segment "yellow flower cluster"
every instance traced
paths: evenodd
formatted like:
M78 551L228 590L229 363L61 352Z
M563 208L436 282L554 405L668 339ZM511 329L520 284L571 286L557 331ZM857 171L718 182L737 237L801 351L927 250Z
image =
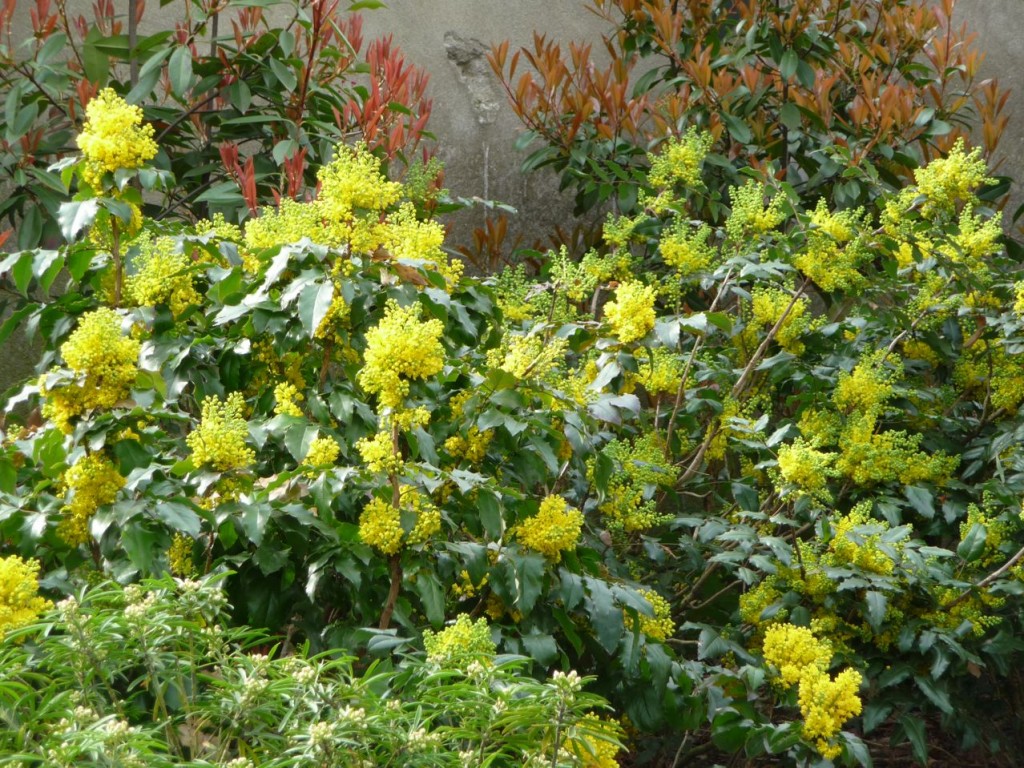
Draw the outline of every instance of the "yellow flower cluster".
M922 434L909 434L902 430L887 430L879 433L875 433L876 417L857 414L850 417L839 441L841 452L836 462L836 469L858 485L867 486L877 483L897 480L904 484L913 484L923 481L944 484L959 462L959 457L947 455L941 452L926 453L919 450Z
M677 218L663 230L659 244L659 250L665 263L674 269L680 277L685 278L698 274L709 269L713 264L717 254L716 250L708 241L711 235L710 225L704 224L694 229L688 220Z
M749 179L743 187L730 187L732 210L726 222L726 229L728 240L735 244L743 243L748 236L766 234L776 229L785 219L782 195L776 195L765 205L766 188L764 184Z
M52 607L52 603L48 600L38 596L38 583L39 563L32 561L26 561L17 556L0 557L0 638L8 631L30 624L38 615Z
M869 354L856 365L851 373L840 372L833 395L833 401L839 410L845 412L857 411L863 414L874 415L880 413L885 402L892 397L895 383L903 372L883 367L885 356L883 349Z
M575 730L578 735L568 740L567 750L578 757L581 761L582 768L619 768L620 762L616 759L620 749L613 741L599 736L615 738L622 735L617 723L589 712L582 719Z
M77 138L77 143L85 159L82 175L85 182L97 192L101 192L103 175L120 169L133 169L141 167L156 155L158 148L153 138L154 130L151 125L142 125L143 113L140 107L128 104L110 88L104 88L86 106L86 122Z
M421 221L417 219L413 204L404 204L394 213L388 216L384 246L395 259L419 260L430 262L445 278L449 285L457 283L461 277L464 265L460 260L455 259L450 262L442 247L444 239L444 229L441 224L433 220Z
M401 184L389 181L383 174L380 159L373 155L363 143L352 147L341 144L336 147L334 159L317 173L321 188L318 198L326 218L333 220L351 220L357 213L372 212L382 212L399 200L402 189Z
M342 293L337 281L335 281L334 294L328 309L320 323L314 332L314 339L331 339L340 344L345 344L344 334L339 333L339 329L347 327L350 317L350 308Z
M246 445L248 426L244 415L245 405L242 393L232 392L223 402L217 396L209 396L202 402L202 414L199 426L185 438L192 451L192 459L196 466L208 465L218 471L225 471L248 468L255 460L255 452Z
M561 496L549 495L542 500L537 514L524 520L515 530L516 536L524 546L540 553L556 562L560 561L562 552L574 550L581 533L583 522L583 516L581 512L567 503Z
M811 320L808 314L810 303L808 299L801 297L794 304L792 294L784 290L770 287L754 289L751 294L751 320L749 326L755 332L744 338L752 347L757 340L757 328L773 328L788 307L793 304L778 330L775 338L784 351L797 355L803 354L805 347L800 337L811 328Z
M563 363L568 346L567 339L557 337L549 338L539 333L524 335L506 332L503 336L499 346L488 351L486 359L489 366L503 370L522 380L529 379L540 381L550 379Z
M303 401L304 397L294 384L286 381L276 385L274 391L275 405L274 410L275 414L297 417L301 417L303 414L302 410L298 403Z
M777 457L779 470L782 480L795 487L801 492L821 501L827 501L832 498L827 488L829 478L837 474L833 466L835 455L817 450L802 439L797 439L792 444L780 446Z
M1024 317L1024 280L1015 283L1015 302L1013 308L1014 312L1023 317Z
M193 555L194 540L188 535L179 532L174 534L172 541L167 553L168 565L171 574L180 578L190 578L194 576L196 571Z
M375 496L364 508L359 519L359 533L361 540L386 555L395 555L401 548L404 542L411 545L423 544L441 530L441 513L416 487L402 485L399 492L399 508ZM406 533L402 524L402 511L414 520L412 528Z
M665 521L668 517L659 513L653 495L657 487L671 486L678 475L678 470L665 460L664 449L656 433L649 433L637 438L633 443L617 440L611 440L602 452L614 461L617 468L609 480L605 499L599 508L610 529L630 533L647 530ZM588 476L593 482L596 463L588 463Z
M311 441L305 457L302 463L315 467L329 466L334 464L337 460L340 454L340 446L336 440L328 435L322 437L318 437Z
M149 233L143 232L133 242L139 249L139 254L132 264L136 271L125 280L125 294L128 300L138 306L154 307L158 305L167 305L174 317L178 317L190 306L201 304L202 299L195 287L191 269L192 263L188 256L180 251L171 237L153 238Z
M761 624L763 615L766 610L776 605L783 595L778 588L778 578L774 575L769 575L753 588L743 593L739 599L739 613L742 621L756 626ZM788 614L788 609L780 608L773 616L777 619L784 619Z
M804 722L802 730L804 738L813 741L818 751L829 760L840 754L841 748L833 741L847 720L862 713L862 705L858 692L862 682L861 673L852 669L843 670L834 679L826 672L832 661L832 650L828 643L818 640L810 629L786 624L774 624L765 631L763 648L765 660L779 672L781 685L787 689L798 683L798 700Z
M486 619L481 617L474 622L468 614L460 614L452 625L436 633L429 629L424 631L423 640L428 660L434 663L447 668L466 669L473 661L489 665L496 651Z
M787 688L799 683L806 670L810 668L823 672L829 668L833 651L828 643L817 639L809 628L787 624L775 623L765 630L763 642L763 654L766 662L778 672L781 685Z
M925 167L914 171L917 187L916 194L925 195L926 201L921 207L922 215L929 218L937 214L951 215L956 209L957 203L972 198L974 190L995 181L987 175L988 171L986 163L982 156L980 147L973 149L970 153L966 153L964 140L960 137L946 157L934 160Z
M682 377L684 366L679 354L673 350L665 347L656 347L651 350L650 356L638 356L638 361L636 379L650 395L667 394L673 395L677 392Z
M822 672L805 674L800 681L798 699L804 722L802 730L804 738L814 741L818 751L827 759L833 759L841 753L841 747L833 741L845 722L861 713L862 705L858 692L862 683L862 676L856 669L845 669L833 678Z
M660 642L664 642L675 633L675 624L671 616L671 607L668 602L655 591L642 588L639 593L651 606L654 615L651 617L640 614L638 618L639 630L650 639ZM635 624L631 626L627 618L627 626L635 629Z
M472 464L478 464L486 455L487 449L493 437L493 430L480 431L476 425L470 427L465 436L458 434L453 435L445 441L444 447L453 458L464 459Z
M846 516L839 516L831 522L833 536L828 545L828 552L821 558L824 565L846 567L851 565L866 571L882 575L891 575L895 567L894 558L879 547L882 534L888 529L888 522L873 520L870 515L871 501L855 505ZM873 529L878 532L864 532L864 528Z
M67 490L65 496L66 502L62 509L65 514L58 527L58 535L72 547L86 543L89 539L89 521L99 508L113 502L126 481L114 465L103 454L93 453L82 457L64 473L63 483Z
M321 211L316 203L300 202L285 198L281 200L277 208L266 207L262 209L259 216L249 219L245 225L244 241L247 248L254 251L298 242L304 238L309 238L315 242L330 246L341 245L343 241L336 242L328 238Z
M384 431L379 431L371 438L363 438L356 442L356 447L365 463L372 472L382 472L392 476L400 473L404 464L401 454L395 452L391 434Z
M866 282L859 270L862 265L871 260L872 252L866 245L863 233L867 231L867 219L863 210L830 212L823 198L810 217L811 230L805 248L793 257L793 264L823 290L853 292L863 287Z
M981 339L964 352L957 362L954 372L954 381L965 394L974 394L980 398L989 397L993 406L1014 412L1024 400L1024 356L1007 354L1005 347L1000 343Z
M444 328L438 319L420 321L420 306L416 304L403 308L389 300L385 310L385 315L379 324L367 332L364 366L358 380L365 390L378 396L381 407L398 408L408 393L410 379L424 379L440 372L444 365L444 351L440 341Z
M654 328L656 316L654 307L656 295L655 288L634 281L621 283L617 289L615 300L605 304L604 313L613 334L623 343L628 343L642 339Z
M102 308L83 315L78 327L61 347L61 353L68 366L77 376L76 383L47 391L45 374L40 381L40 391L46 398L42 408L43 415L54 422L62 430L69 433L71 419L92 408L111 408L130 394L138 372L137 363L141 345L138 341L122 335L120 318L112 309Z
M677 184L687 188L698 188L702 186L700 174L701 164L713 145L713 136L692 126L683 136L670 138L663 146L659 155L648 154L651 167L647 178L655 188L670 188Z
M976 637L982 637L987 630L1002 623L1002 617L991 612L1004 604L1006 598L994 596L985 590L972 594L962 600L960 591L952 588L939 588L935 594L938 610L921 615L924 621L949 630L959 630L965 622L970 624L972 634Z
M959 525L960 540L964 540L975 525L983 526L986 534L984 552L977 562L980 566L987 566L992 565L1006 557L1000 550L1001 546L1008 541L1013 541L1013 528L1011 523L1001 518L996 504L986 496L984 509L976 504L969 504L967 510L967 516Z

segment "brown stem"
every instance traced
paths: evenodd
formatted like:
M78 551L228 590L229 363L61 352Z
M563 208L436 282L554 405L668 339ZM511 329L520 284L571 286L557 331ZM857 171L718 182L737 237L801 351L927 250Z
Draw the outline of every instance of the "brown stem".
M380 629L385 630L389 628L391 618L393 614L400 590L402 579L402 571L400 554L396 553L390 557L389 561L391 582L390 588L386 602L382 611L379 626Z

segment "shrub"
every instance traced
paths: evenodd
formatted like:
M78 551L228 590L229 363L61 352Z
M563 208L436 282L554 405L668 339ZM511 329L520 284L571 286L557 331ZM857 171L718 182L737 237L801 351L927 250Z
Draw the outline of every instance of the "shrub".
M562 187L574 190L577 214L609 203L617 213L632 214L642 209L639 193L648 188L646 152L696 127L715 143L715 166L706 168L704 179L715 192L740 183L744 167L767 170L793 187L805 204L814 205L821 196L840 209L864 204L882 191L906 185L919 162L943 154L977 122L986 153L994 149L1009 117L1001 113L1009 96L993 81L978 81L977 74L982 57L964 28L957 30L952 21L953 0L933 4L927 0L830 0L826 2L702 0L595 0L590 9L610 24L602 45L609 61L601 64L588 42L570 43L567 50L544 35L535 36L533 45L510 54L508 42L495 46L489 59L525 129L519 146L534 147L522 165L527 172L548 166L560 174ZM713 195L707 211L716 222L725 209Z
M468 668L406 655L395 664L360 664L357 658L336 654L315 656L254 628L230 626L221 575L201 580L149 580L127 587L105 582L61 601L57 607L12 635L21 642L5 644L0 652L0 717L7 726L0 733L0 763L24 766L165 766L178 765L244 768L345 765L537 765L598 766L596 755L616 753L618 728L591 711L604 705L600 698L581 691L586 679L558 673L540 682L523 673L527 660L484 653Z
M706 216L715 159L710 141L695 132L647 162L655 168L646 213L611 219L605 248L578 262L556 253L539 280L514 269L486 282L465 278L443 251L440 224L417 210L414 190L390 180L365 146L342 147L320 172L321 196L268 208L241 228L218 219L175 227L134 217L131 179L146 180L146 167L103 175L103 195L85 189L62 210L69 243L59 250L18 252L0 261L23 294L17 316L41 330L46 349L38 377L13 398L40 411L5 431L0 459L0 536L9 550L40 559L47 586L70 591L86 580L233 571L225 583L237 621L303 637L314 651L337 647L376 656L424 638L434 657L471 657L490 649L530 656L539 667L599 674L593 688L623 711L636 731L639 762L670 754L685 762L714 750L868 764L863 736L884 726L926 760L926 724L939 718L969 744L996 747L988 703L1015 684L1022 490L1019 290L996 215L976 196L989 177L980 153L959 145L914 174L914 183L855 211L803 204L791 186L754 178L730 191L724 222ZM46 296L58 273L67 273L68 291ZM70 176L87 169L88 157L66 165ZM165 292L128 289L151 282Z

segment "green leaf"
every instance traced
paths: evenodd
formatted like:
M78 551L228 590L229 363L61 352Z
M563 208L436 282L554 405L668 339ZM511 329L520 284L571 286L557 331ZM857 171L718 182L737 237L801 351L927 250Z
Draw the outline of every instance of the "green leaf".
M913 754L917 762L922 765L928 765L928 751L925 724L922 719L909 715L905 715L900 719L900 723L911 745Z
M868 622L875 631L880 631L884 620L887 608L887 598L885 594L875 591L866 591L864 596L865 600Z
M298 309L299 317L309 337L313 338L314 334L330 308L334 294L334 285L329 279L323 282L313 282L303 288L298 300Z
M953 714L954 708L947 692L940 684L925 676L915 676L915 682L917 686L933 704L943 712L947 714Z
M414 588L422 603L427 620L435 627L439 627L444 623L445 615L445 607L444 590L436 576L428 570L422 570L417 573Z
M780 74L784 80L789 80L796 72L799 61L799 57L794 49L788 49L781 58L779 69Z
M202 529L202 521L198 514L189 506L181 502L162 500L153 505L153 516L176 532L181 532L193 537L198 536Z
M985 549L987 537L987 530L985 525L981 523L974 523L957 548L957 555L966 562L972 562L981 557Z
M119 466L122 474L126 475L138 468L144 468L150 465L154 457L150 450L134 439L124 439L117 442L114 446L113 451L118 460Z
M554 638L550 634L532 633L522 635L521 640L523 646L527 652L535 661L544 666L550 665L558 656L558 649Z
M121 545L133 565L143 573L152 573L157 549L157 543L162 537L157 533L146 529L138 520L134 520L123 528L121 535Z
M259 546L265 533L266 526L272 514L272 508L267 504L258 500L254 500L246 506L241 516L241 525L246 536L252 544Z
M268 59L269 67L286 92L293 92L297 85L297 78L294 71L279 59L272 57Z
M749 127L743 119L726 111L720 113L729 133L734 140L742 144L747 144L751 142L752 138L752 134Z
M500 502L495 493L482 489L478 493L477 501L481 524L487 535L494 539L500 538L504 528Z
M587 591L584 600L585 607L589 616L599 644L609 653L613 652L620 642L624 631L624 623L622 610L615 602L613 594L605 583L598 579L586 577L584 581Z
M912 507L925 518L930 520L934 517L935 511L933 494L928 489L915 486L907 486L905 489L905 494Z
M35 252L25 251L12 268L12 276L18 290L23 296L27 296L28 289L33 276L33 268Z
M69 242L73 242L82 231L92 226L99 209L99 201L94 198L86 200L66 202L61 205L58 214L58 221L63 237Z
M186 46L181 46L174 50L168 63L168 72L173 93L177 96L184 97L191 85L193 74L193 62L191 50Z

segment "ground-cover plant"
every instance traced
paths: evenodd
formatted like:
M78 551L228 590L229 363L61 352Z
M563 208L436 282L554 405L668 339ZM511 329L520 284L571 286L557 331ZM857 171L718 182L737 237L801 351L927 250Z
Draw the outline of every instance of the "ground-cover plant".
M0 141L0 183L6 191L0 210L0 237L13 236L16 247L24 249L59 242L57 214L65 192L59 173L49 167L57 160L75 153L75 136L87 103L103 88L111 87L144 110L160 149L148 172L170 171L167 182L146 197L146 214L155 219L224 214L232 223L272 196L298 198L314 185L317 171L341 137L356 135L387 158L412 163L425 136L431 103L426 97L427 74L410 65L390 39L364 40L360 10L381 7L377 0L310 2L303 0L261 3L190 1L181 4L182 20L173 28L151 29L144 2L94 2L90 14L76 14L65 4L41 0L15 0L0 8L0 100L4 105L4 129ZM13 19L31 20L30 37L16 40L11 29Z
M826 0L822 2L744 0L596 0L587 7L609 23L599 52L586 40L563 46L544 35L536 35L532 46L510 53L507 41L494 47L490 61L525 129L520 146L530 149L523 169L553 168L575 195L578 214L603 204L628 215L638 210L638 193L647 188L647 151L695 126L714 139L718 163L704 176L712 190L724 192L747 166L770 168L812 207L823 196L833 205L850 208L909 181L913 167L948 150L976 124L986 153L994 149L1009 117L1002 113L1008 94L993 81L977 78L982 55L965 28L956 29L951 18L955 0ZM712 195L708 212L716 222L723 209Z
M311 201L284 200L238 227L218 218L175 227L136 216L133 183L147 181L147 130L127 106L104 93L82 132L138 149L123 168L98 168L90 140L61 173L93 178L61 211L67 246L11 254L0 262L22 294L19 317L41 332L46 350L38 373L9 403L34 409L5 427L0 458L0 537L6 550L40 561L45 588L73 593L82 582L109 576L125 581L170 571L182 577L231 569L225 584L237 621L281 632L289 641L380 656L421 641L430 653L446 653L437 633L453 618L455 636L482 643L481 617L499 651L530 656L539 666L599 675L592 685L627 716L638 760L702 760L715 750L806 764L869 762L866 739L884 729L926 759L927 723L939 718L966 743L997 749L987 706L1013 689L1018 650L1021 468L1020 293L996 215L976 196L989 180L985 162L962 144L915 173L913 183L858 211L803 204L793 188L756 176L728 191L723 224L708 216L713 142L695 129L650 157L644 213L610 219L604 248L578 262L556 253L538 280L517 269L485 282L465 278L442 250L443 229L417 205L417 189L391 180L365 145L341 145L318 173L319 195ZM46 294L59 273L70 281L59 297ZM104 122L107 109L131 119Z
M126 587L106 582L67 598L5 636L0 663L0 764L23 766L230 766L234 768L290 768L300 766L609 766L619 748L617 726L602 716L603 700L582 690L587 681L573 673L558 673L539 681L525 673L528 659L496 656L486 620L462 621L435 636L426 654L366 665L347 655L311 655L306 647L286 647L265 631L231 625L221 575L199 580L148 580Z

